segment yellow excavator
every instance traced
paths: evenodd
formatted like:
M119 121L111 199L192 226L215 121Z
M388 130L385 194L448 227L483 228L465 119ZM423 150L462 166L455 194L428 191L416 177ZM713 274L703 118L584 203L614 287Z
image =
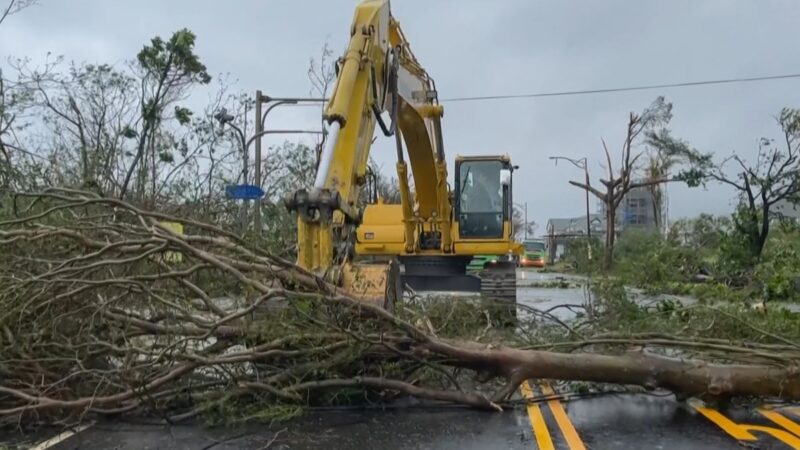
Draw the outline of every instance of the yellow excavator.
M449 186L441 121L443 113L434 82L411 51L397 20L391 14L389 0L365 0L356 7L347 49L336 65L336 84L323 114L329 130L322 150L313 187L296 191L286 199L286 206L298 215L298 265L319 274L362 300L392 308L407 286L415 291L480 291L484 297L498 299L513 308L516 301L515 259L522 254L522 246L514 241L512 226L512 175L515 168L507 155L456 157L453 189ZM377 191L376 180L368 165L376 124L384 136L395 137L400 204L385 204ZM465 273L474 255L496 255L477 276ZM413 191L409 178L409 165L413 179Z

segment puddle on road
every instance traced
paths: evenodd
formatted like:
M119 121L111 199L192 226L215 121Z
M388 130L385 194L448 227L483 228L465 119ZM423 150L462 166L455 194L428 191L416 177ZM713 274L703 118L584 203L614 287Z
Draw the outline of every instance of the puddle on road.
M568 304L577 305L582 305L586 303L586 293L584 289L580 288L518 288L517 295L517 303L531 307L542 311L546 311L557 306ZM575 313L567 308L557 308L551 312L556 317L562 320L569 320L575 318Z
M517 303L543 311L562 305L585 305L588 299L586 291L583 287L587 278L577 275L543 272L528 270L518 270L517 275ZM568 308L556 308L550 313L561 320L573 320L576 316L575 311ZM535 285L557 282L566 281L570 287L563 288L559 287L539 287ZM523 317L529 314L524 311L518 311L519 316Z
M528 269L517 270L517 303L542 311L546 311L561 305L583 305L587 303L589 294L585 288L587 278L580 275L544 272ZM632 299L638 304L645 307L652 307L660 301L665 299L676 300L687 306L698 302L694 298L685 296L667 295L645 295L641 289L627 289ZM576 318L576 309L562 308L557 308L550 313L562 321L572 320ZM419 294L437 296L442 295L456 297L460 296L473 297L475 293L439 292ZM793 312L800 312L800 305L794 304L788 304L770 303L771 306L785 308ZM545 287L540 285L555 284L561 281L565 282L570 287ZM518 310L519 317L524 317L528 315L524 310Z

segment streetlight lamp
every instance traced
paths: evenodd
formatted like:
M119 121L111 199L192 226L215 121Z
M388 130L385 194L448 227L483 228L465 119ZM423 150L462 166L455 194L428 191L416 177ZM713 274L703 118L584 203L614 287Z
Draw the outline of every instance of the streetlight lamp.
M548 158L555 161L556 166L559 160L565 160L571 163L575 166L583 170L585 174L586 214L586 227L587 237L590 242L591 238L591 223L590 214L589 191L589 185L590 181L588 171L587 158L585 157L578 159L574 159L562 156L552 156ZM589 256L590 260L591 256Z
M554 160L556 165L562 159L567 161L584 171L585 177L586 213L587 245L587 258L589 262L589 276L587 282L587 312L590 318L594 318L594 304L592 296L591 281L591 263L592 259L591 244L591 225L589 199L589 189L590 181L588 171L588 161L586 157L578 159L574 159L562 156L552 156L548 158Z
M321 134L324 132L317 130L310 130L288 129L268 130L260 129L248 139L242 129L233 123L235 117L227 112L227 110L223 108L213 117L219 121L221 127L227 125L235 131L239 139L243 154L244 164L243 174L244 178L243 183L247 185L247 156L249 153L249 148L255 141L257 151L256 158L257 162L256 167L255 176L257 180L256 185L261 189L261 164L260 145L261 139L264 135L273 134ZM256 222L256 230L260 236L261 227L260 200L259 198L255 214ZM241 220L242 229L245 229L246 219L244 211ZM256 125L264 123L259 120Z
M248 184L248 152L249 144L247 140L245 131L234 123L235 115L228 113L227 108L222 108L213 116L223 128L227 125L234 130L239 140L239 145L241 150L243 184ZM241 232L244 233L247 217L247 202L243 201L239 211L239 217ZM245 108L245 116L247 112Z
M261 90L257 90L255 96L255 134L254 138L256 138L255 155L256 162L254 175L256 180L256 185L262 189L262 158L261 137L265 134L264 127L267 115L275 108L282 105L296 105L300 103L323 103L328 100L324 98L302 98L298 97L294 98L274 98L263 94ZM254 214L254 227L259 237L262 229L261 199L258 199ZM272 103L266 109L262 115L262 105ZM324 134L324 130L314 134Z

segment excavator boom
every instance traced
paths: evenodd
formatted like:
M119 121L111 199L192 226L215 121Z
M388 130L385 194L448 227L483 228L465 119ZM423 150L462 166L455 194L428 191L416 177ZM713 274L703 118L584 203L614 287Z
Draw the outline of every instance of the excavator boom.
M501 226L503 233L485 241L459 242L458 227L455 212L460 200L450 191L442 134L441 120L443 113L433 81L414 56L397 20L391 15L389 0L365 0L356 7L346 51L338 61L336 83L324 113L328 133L322 150L313 189L296 191L286 202L288 207L298 212L298 264L323 276L330 281L356 291L369 292L368 297L397 297L400 257L408 268L411 256L442 258L446 265L453 261L460 267L470 253L485 253L486 245L503 253L516 249L510 238L510 223ZM361 204L362 191L372 179L368 164L375 128L379 128L384 136L394 136L397 149L397 169L400 205ZM359 256L383 257L383 262L376 264L354 264ZM508 218L495 215L500 224L506 224ZM509 189L501 201L511 200ZM409 178L413 179L414 191L410 186Z

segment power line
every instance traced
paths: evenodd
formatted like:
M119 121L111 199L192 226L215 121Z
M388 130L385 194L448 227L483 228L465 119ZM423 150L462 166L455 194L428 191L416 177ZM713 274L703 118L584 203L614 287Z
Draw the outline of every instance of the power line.
M785 74L779 75L743 78L737 78L676 83L613 88L586 90L553 92L481 96L465 97L458 97L443 99L444 102L459 102L492 100L515 99L545 97L568 96L594 94L618 92L633 91L694 86L764 81L797 78L800 78L800 74Z

